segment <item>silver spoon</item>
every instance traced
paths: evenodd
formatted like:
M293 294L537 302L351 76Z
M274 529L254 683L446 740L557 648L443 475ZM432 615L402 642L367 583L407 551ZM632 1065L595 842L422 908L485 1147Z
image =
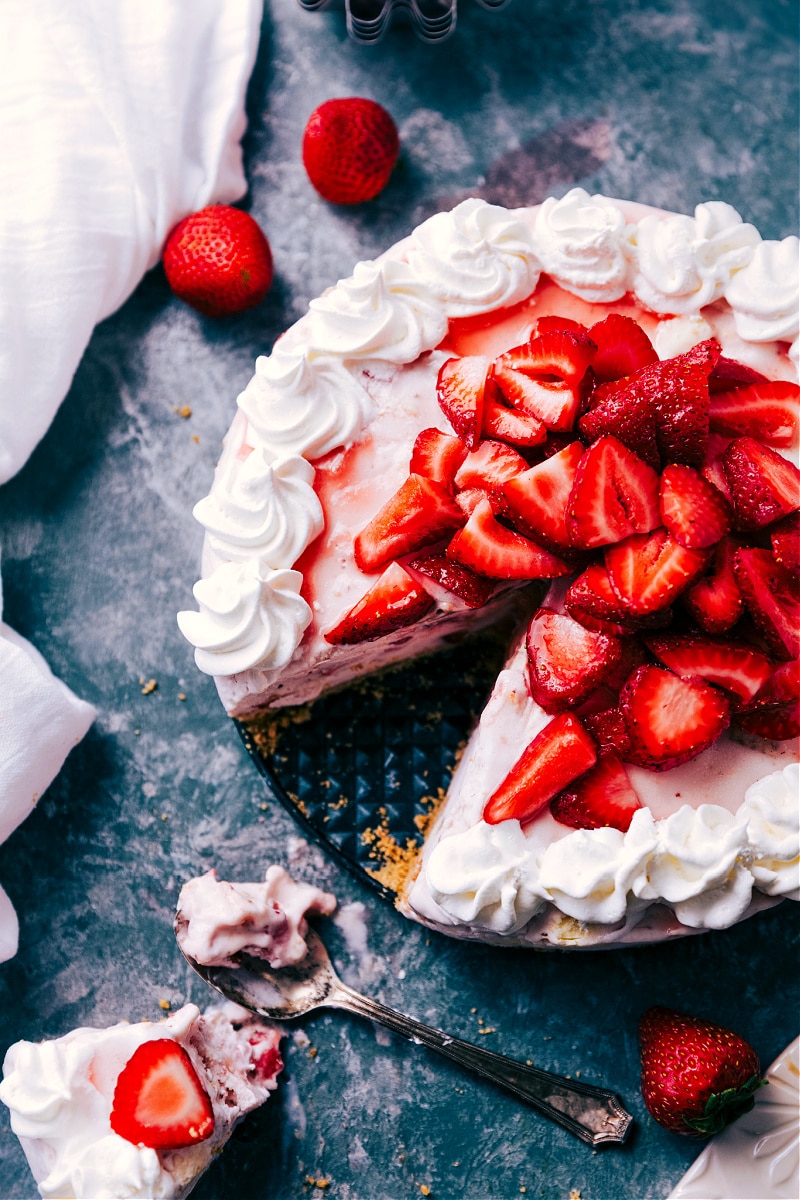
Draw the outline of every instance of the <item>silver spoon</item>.
M362 995L341 982L336 975L323 942L311 928L306 935L308 954L299 965L274 970L263 960L243 954L235 955L236 968L201 965L184 953L187 963L207 982L229 999L269 1019L292 1019L321 1008L340 1009L366 1017L419 1044L423 1044L472 1071L504 1087L584 1141L594 1146L624 1141L633 1120L617 1095L609 1090L562 1077L516 1061L448 1035ZM186 923L179 911L175 925L178 942Z

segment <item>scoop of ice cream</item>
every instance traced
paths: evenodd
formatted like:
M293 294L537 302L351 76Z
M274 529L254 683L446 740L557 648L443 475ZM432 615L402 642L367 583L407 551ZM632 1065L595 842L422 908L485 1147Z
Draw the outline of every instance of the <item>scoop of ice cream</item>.
M306 917L310 912L329 916L336 908L336 898L314 886L297 882L280 866L269 866L263 883L232 883L218 880L214 869L189 881L183 887L179 896L177 937L182 950L188 957L205 966L235 966L234 956L241 952L264 959L275 969L298 963L307 953L305 937L308 928Z

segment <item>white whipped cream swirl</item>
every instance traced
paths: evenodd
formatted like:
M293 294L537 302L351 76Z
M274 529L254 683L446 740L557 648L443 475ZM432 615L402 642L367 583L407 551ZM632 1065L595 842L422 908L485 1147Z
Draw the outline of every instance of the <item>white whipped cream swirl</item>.
M725 291L725 296L732 308L737 331L744 340L755 342L777 340L792 341L797 338L800 315L800 239L795 235L779 241L766 241L759 244L747 266L733 276Z
M628 228L627 235L631 248L635 250L637 268L633 283L635 294L653 311L672 314L696 313L722 296L734 273L747 266L762 239L754 226L744 223L736 209L723 202L709 202L696 206L694 218L677 214L662 217L653 213Z
M209 674L233 675L256 664L265 669L280 668L290 660L312 616L310 607L300 595L303 575L291 569L269 569L254 557L240 562L223 562L211 575L195 584L193 594L199 606L199 612L189 610L178 613L179 627L186 638L196 647L195 656L198 667Z
M537 851L534 841L526 838L516 820L493 826L481 821L467 831L444 838L432 851L424 871L434 900L449 922L495 933L519 932L547 901L581 923L614 925L656 901L669 906L686 927L701 929L725 929L745 914L755 889L771 896L800 897L800 766L793 764L752 784L735 815L718 805L685 806L658 822L647 807L636 811L627 834L611 828L575 831Z
M534 226L535 246L543 267L564 289L587 300L608 302L621 298L629 287L629 268L625 244L625 219L619 207L601 195L590 196L583 188L572 188L560 201L551 197L544 201L536 213Z
M530 226L504 208L470 197L450 211L436 214L421 224L414 232L406 256L411 273L429 289L449 317L463 317L511 305L528 297L539 282L540 267Z
M272 462L264 446L258 446L242 461L233 458L219 475L210 494L195 505L193 516L207 530L209 546L221 561L236 561L255 556L267 566L275 569L295 562L303 551L323 530L324 520L321 503L313 487L314 469L303 457L292 455Z

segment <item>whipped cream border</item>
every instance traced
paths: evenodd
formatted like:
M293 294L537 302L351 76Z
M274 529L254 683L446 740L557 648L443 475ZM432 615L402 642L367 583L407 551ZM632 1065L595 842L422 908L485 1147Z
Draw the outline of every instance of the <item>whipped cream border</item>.
M531 212L532 224L516 213L473 197L429 219L377 261L357 263L353 273L310 304L308 312L278 340L270 356L259 358L251 381L237 399L243 426L242 442L233 466L217 473L210 493L195 506L195 517L205 526L210 572L194 589L199 609L178 613L179 628L194 648L198 669L215 677L283 667L292 658L312 617L303 600L287 606L284 588L274 588L276 571L288 572L323 528L310 462L358 440L372 416L372 403L358 375L370 361L402 366L437 346L446 332L448 319L506 308L532 295L543 270L563 289L592 302L612 302L631 292L646 308L663 315L691 316L719 298L728 301L739 337L748 342L793 341L792 354L797 358L799 277L797 236L769 243L729 205L714 200L697 206L694 217L646 210L636 222L626 220L624 203L574 187L562 199L549 198ZM247 569L232 566L247 557Z

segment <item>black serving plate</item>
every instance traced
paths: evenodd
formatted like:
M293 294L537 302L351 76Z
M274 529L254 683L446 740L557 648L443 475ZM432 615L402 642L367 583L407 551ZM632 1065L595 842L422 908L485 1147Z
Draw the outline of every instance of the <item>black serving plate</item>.
M441 796L447 788L460 750L468 737L502 665L508 641L497 632L469 637L448 650L381 674L319 699L309 708L288 710L277 720L235 721L248 752L264 780L268 793L289 811L303 830L384 898L393 902Z

